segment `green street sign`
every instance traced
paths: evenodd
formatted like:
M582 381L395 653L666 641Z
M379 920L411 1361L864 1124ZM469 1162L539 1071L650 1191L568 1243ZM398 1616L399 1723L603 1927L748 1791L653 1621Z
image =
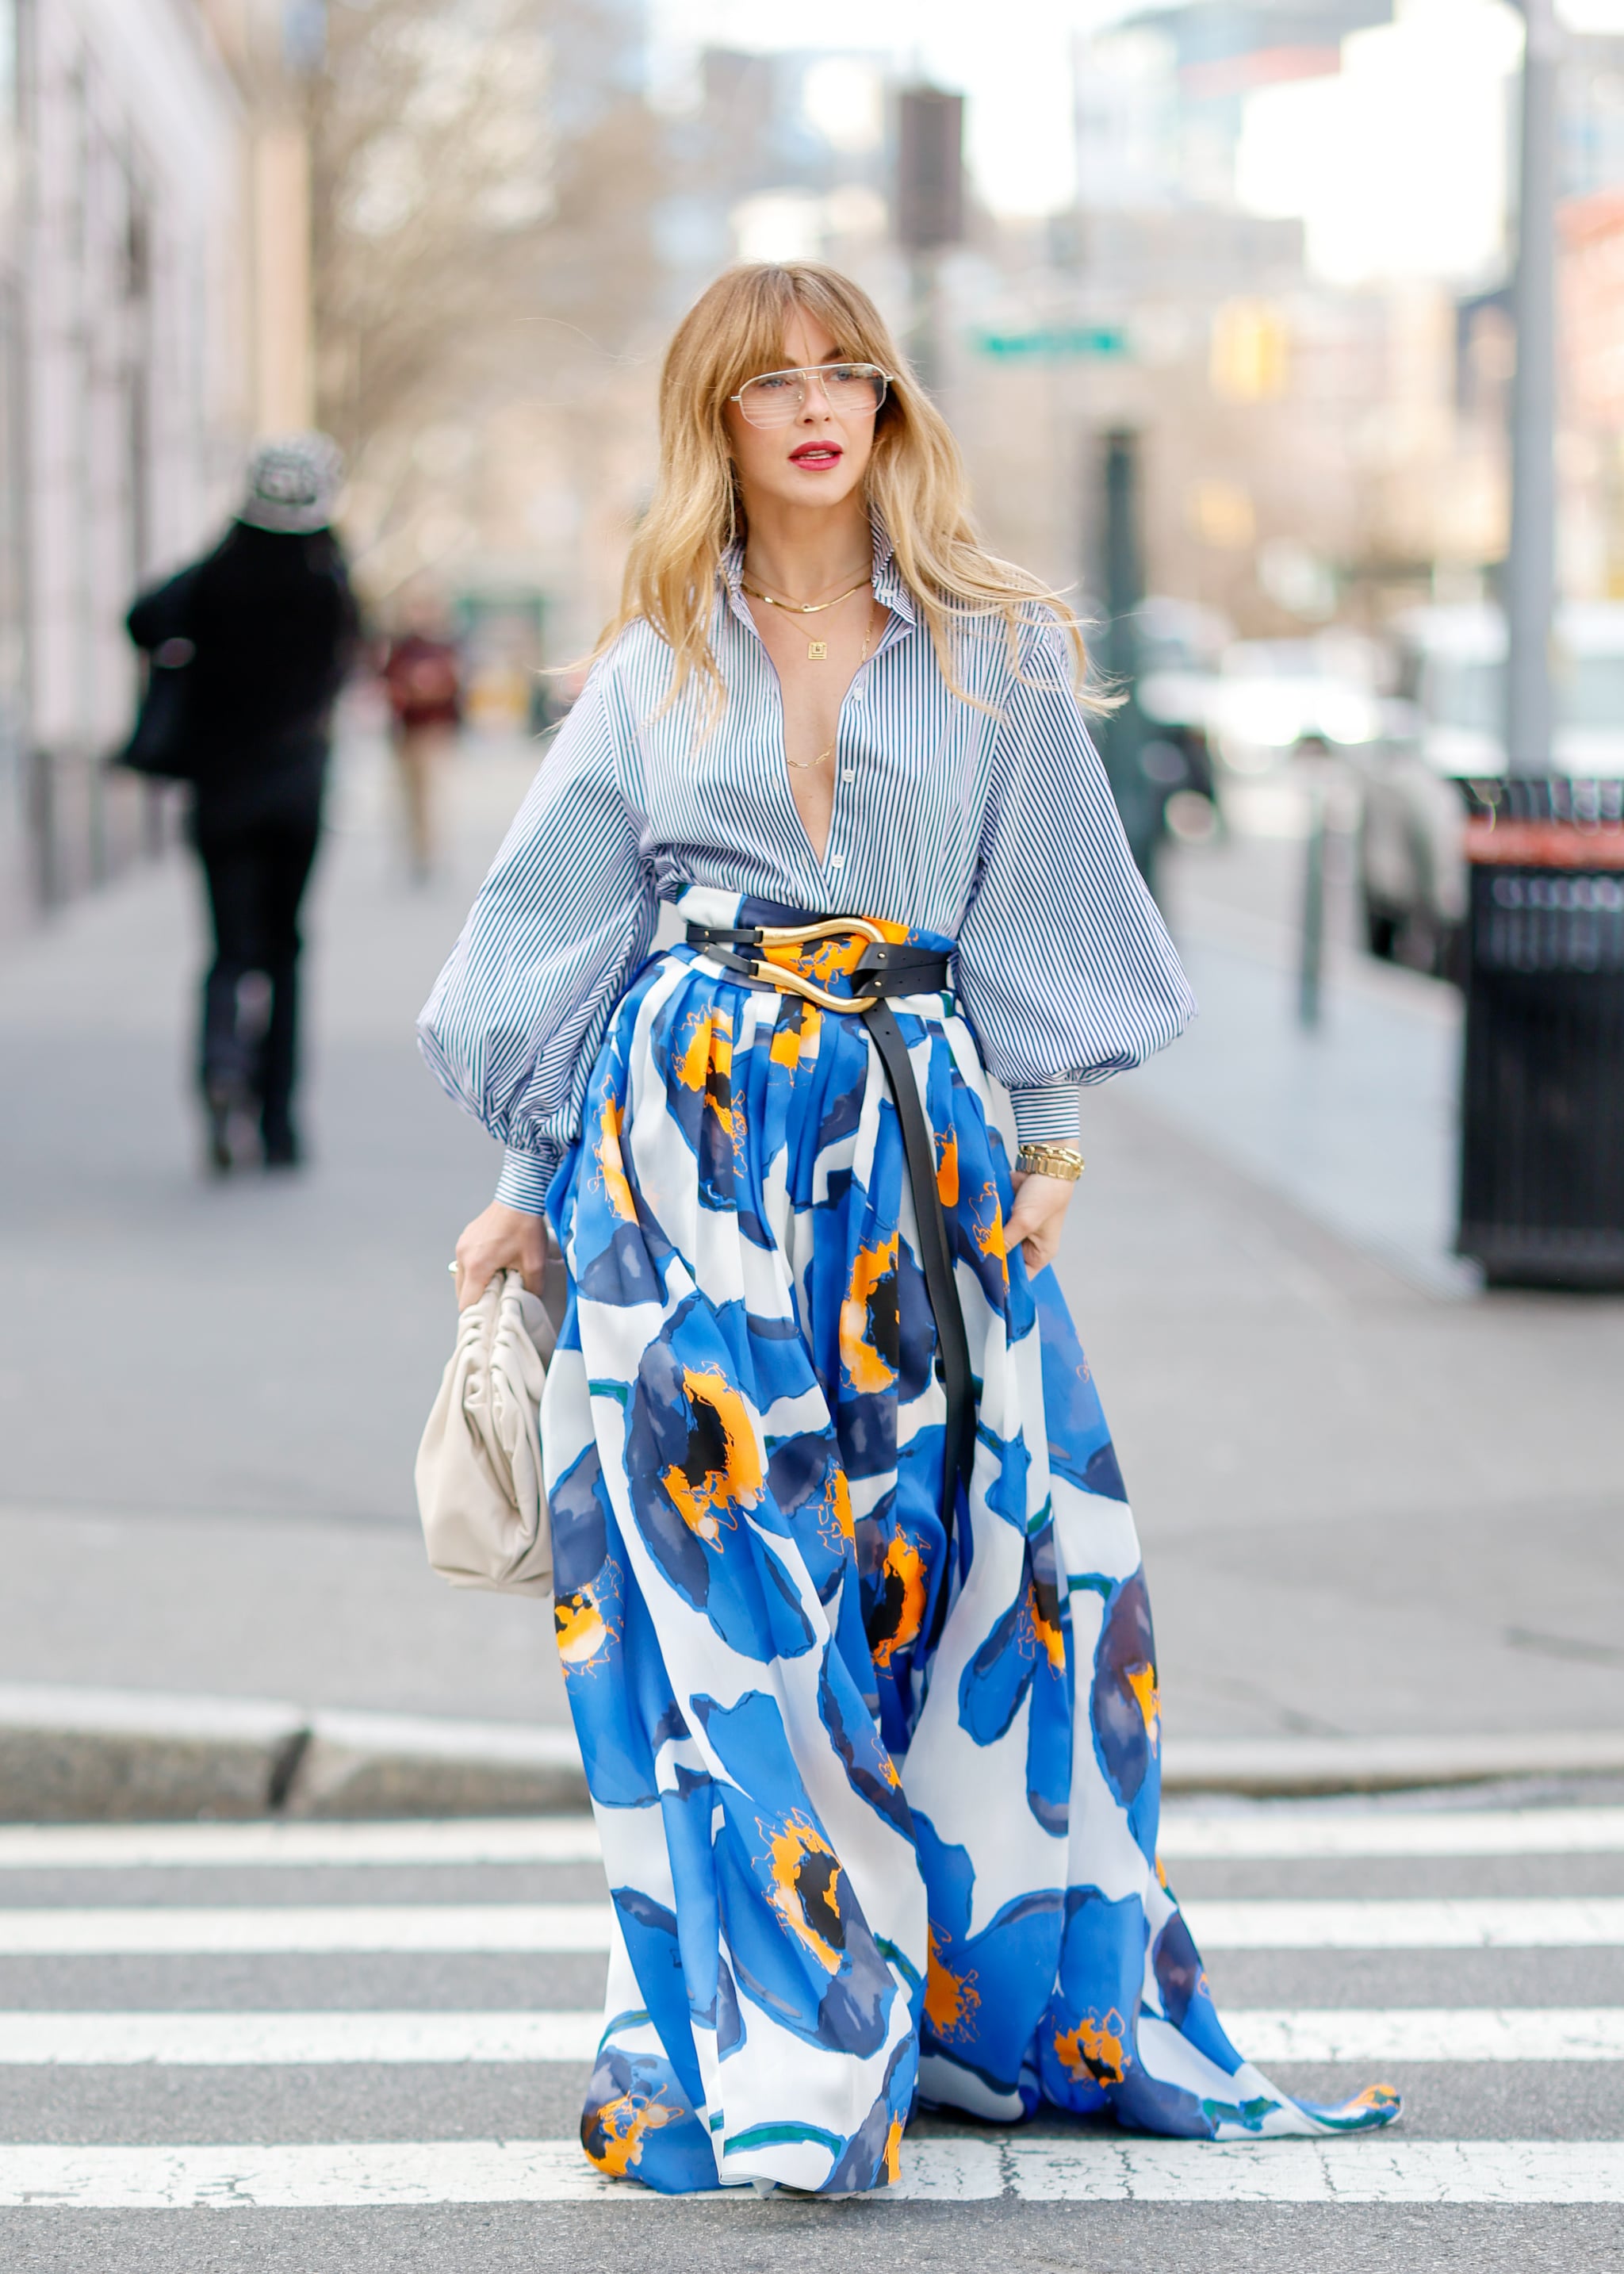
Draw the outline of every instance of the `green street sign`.
M1058 360L1086 357L1124 358L1129 352L1126 333L1121 327L1099 325L1092 326L1057 326L1018 332L981 331L973 335L973 344L978 353L1005 359Z

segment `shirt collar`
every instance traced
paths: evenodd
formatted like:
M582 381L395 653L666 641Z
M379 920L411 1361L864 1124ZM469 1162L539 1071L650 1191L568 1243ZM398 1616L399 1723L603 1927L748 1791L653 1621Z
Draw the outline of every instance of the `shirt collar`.
M742 592L742 568L745 546L742 538L736 538L723 553L720 567L731 612L754 631L755 627Z
M896 564L892 543L881 518L876 514L871 516L873 538L873 588L876 599L910 626L917 622L915 601ZM722 554L720 567L732 613L754 628L742 591L743 540L737 538Z
M873 591L876 599L910 626L917 622L915 600L895 562L893 544L882 520L876 513L871 516L874 541Z

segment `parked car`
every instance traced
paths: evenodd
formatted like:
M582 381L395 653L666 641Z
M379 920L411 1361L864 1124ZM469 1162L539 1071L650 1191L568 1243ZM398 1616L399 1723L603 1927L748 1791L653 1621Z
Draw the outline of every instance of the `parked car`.
M1447 975L1455 972L1468 893L1463 847L1466 783L1505 774L1506 633L1503 616L1491 606L1423 607L1407 612L1393 624L1397 699L1383 706L1380 735L1358 753L1365 795L1358 841L1358 877L1371 953ZM1554 628L1553 772L1581 777L1624 776L1624 606L1590 603L1560 609Z
M1232 636L1232 629L1222 616L1198 604L1153 595L1143 602L1135 617L1139 665L1138 702L1150 732L1140 753L1140 764L1161 798L1164 825L1173 835L1189 842L1212 837L1222 823L1210 727L1216 661Z
M1414 703L1419 715L1421 753L1437 773L1461 780L1504 775L1507 630L1500 610L1486 606L1416 608L1396 618L1392 628L1397 659L1397 695ZM1557 613L1553 645L1554 723L1553 772L1584 778L1624 775L1624 606L1614 603L1567 606Z
M1380 652L1372 643L1353 632L1332 630L1308 638L1236 641L1225 650L1211 697L1209 726L1218 755L1226 767L1239 775L1268 773L1304 744L1348 750L1372 742L1378 732Z
M1440 976L1455 976L1467 907L1467 878L1463 851L1463 803L1456 784L1436 770L1423 755L1421 715L1414 704L1397 699L1382 704L1380 734L1357 754L1361 794L1357 844L1357 866L1366 945L1372 955Z

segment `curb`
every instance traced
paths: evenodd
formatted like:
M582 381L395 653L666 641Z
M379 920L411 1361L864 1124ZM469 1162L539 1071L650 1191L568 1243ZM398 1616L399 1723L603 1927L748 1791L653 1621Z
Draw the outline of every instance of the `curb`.
M1624 1731L1592 1730L1572 1732L1511 1732L1491 1735L1357 1736L1191 1740L1168 1744L1162 1774L1164 1792L1290 1797L1440 1787L1536 1776L1624 1774Z
M418 1814L479 1815L582 1810L590 1804L585 1775L572 1728L471 1722L356 1711L314 1713L282 1807L289 1817L395 1817Z
M315 1711L277 1701L34 1685L0 1685L0 1821L33 1823L249 1818L324 1818L551 1813L585 1808L589 1796L573 1732L563 1728L343 1710ZM1167 1744L1161 1778L1164 1792L1286 1798L1447 1786L1532 1776L1624 1774L1624 1730L1437 1736L1195 1739Z
M582 1809L589 1798L575 1741L570 1729L349 1711L316 1712L281 1702L105 1690L0 1685L0 1821L49 1822L281 1816L295 1818L530 1813Z

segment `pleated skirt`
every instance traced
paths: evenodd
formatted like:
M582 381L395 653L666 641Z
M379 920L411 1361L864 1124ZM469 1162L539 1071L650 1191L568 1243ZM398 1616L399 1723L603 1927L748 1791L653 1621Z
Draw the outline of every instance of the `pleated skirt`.
M1155 2133L1209 2139L1350 2131L1390 2122L1399 2102L1380 2085L1336 2107L1293 2100L1231 2046L1157 1851L1162 1725L1150 1610L1135 1528L1092 1376L1052 1270L1032 1278L1004 1238L1013 1190L973 1035L945 996L893 1002L928 1117L978 1395L974 1477L947 1541L940 1508L945 1411L898 1119L861 1021L733 978L682 946L646 963L620 1002L590 1081L583 1139L559 1171L548 1205L568 1269L569 1309L545 1391L542 1435L554 1545L556 1635L606 1864L613 1913L605 2028L581 2122L584 2152L602 2172L670 2194L771 2181L831 2195L883 2187L899 2175L906 2124L921 2106L1014 2123L1045 2105ZM794 922L805 914L690 887L682 912L710 925ZM853 950L822 943L798 967L826 988L847 992ZM951 944L888 923L887 935L945 951Z

